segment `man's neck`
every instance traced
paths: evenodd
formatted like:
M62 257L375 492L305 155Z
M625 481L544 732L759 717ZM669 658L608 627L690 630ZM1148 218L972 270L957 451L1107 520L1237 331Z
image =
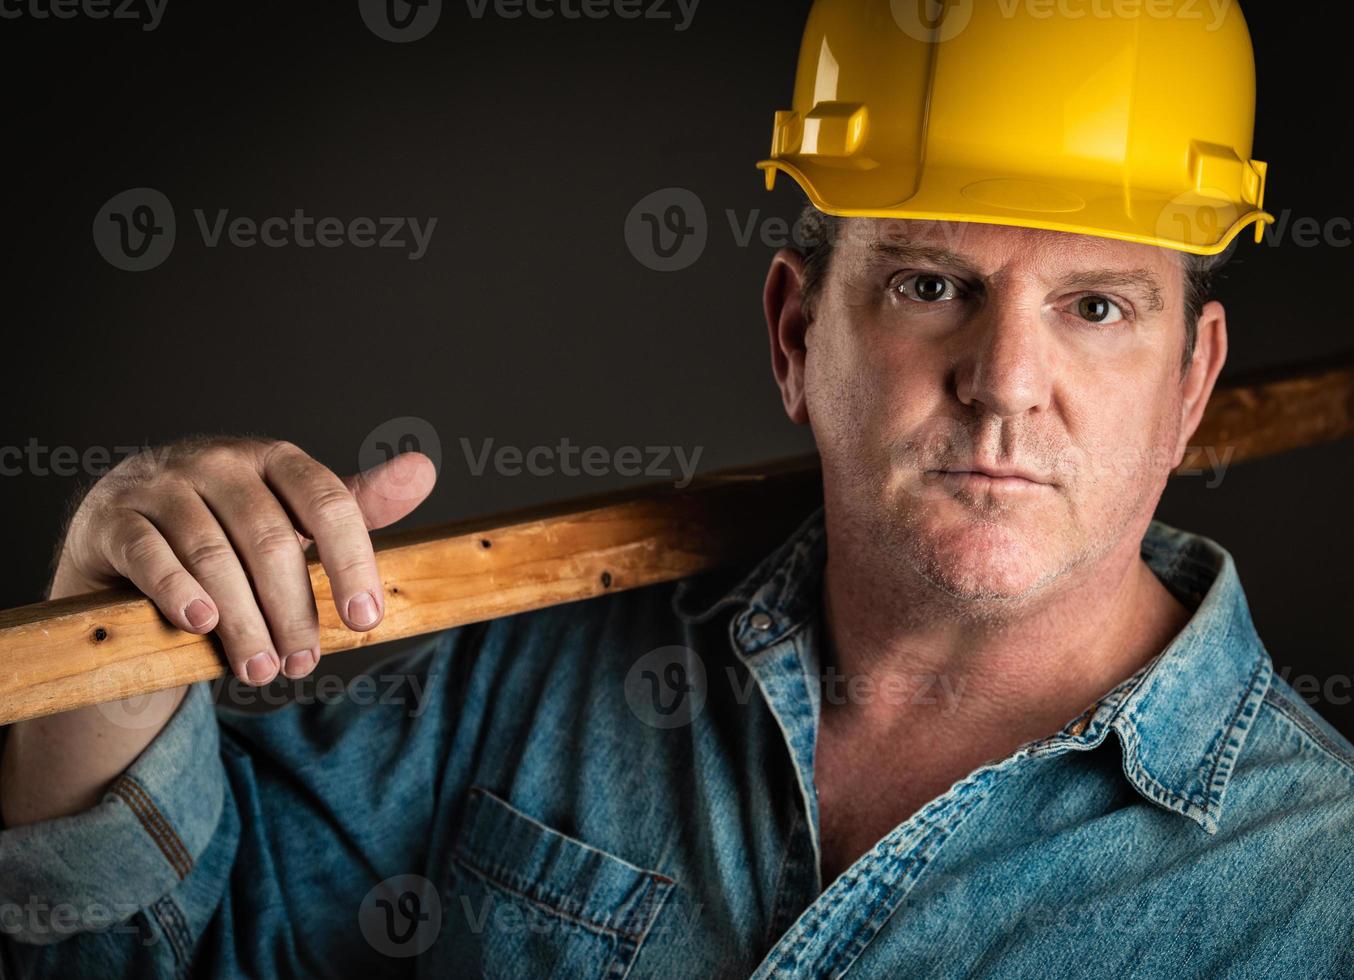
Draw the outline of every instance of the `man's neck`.
M829 682L824 689L823 722L841 735L885 745L950 745L958 755L982 755L986 745L995 757L1027 741L1053 733L1166 647L1189 619L1190 612L1172 596L1140 558L1137 538L1074 570L1031 599L983 609L979 615L962 600L943 593L913 571L888 564L872 535L853 535L848 528L833 528L829 519L827 560L824 579L824 663ZM853 691L892 692L893 697L852 695Z

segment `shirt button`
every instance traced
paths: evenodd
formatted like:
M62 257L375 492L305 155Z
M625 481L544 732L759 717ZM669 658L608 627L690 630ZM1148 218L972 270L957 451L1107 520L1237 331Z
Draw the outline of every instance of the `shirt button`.
M749 620L749 625L754 629L758 631L765 631L770 629L772 625L772 619L767 613L759 611L752 614Z

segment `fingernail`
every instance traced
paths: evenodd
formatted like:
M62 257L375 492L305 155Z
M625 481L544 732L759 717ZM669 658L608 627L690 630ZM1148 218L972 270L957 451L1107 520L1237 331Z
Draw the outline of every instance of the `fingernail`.
M287 656L283 664L283 672L289 677L297 677L303 675L313 667L317 658L311 650L302 650Z
M275 656L271 652L265 651L250 658L246 663L245 668L247 680L257 683L264 683L271 679L276 671L277 665Z
M378 613L374 597L368 592L362 592L352 597L348 602L347 613L349 622L356 626L361 627L371 626L377 621Z
M210 606L201 599L195 599L184 609L184 616L195 629L203 629L212 619L212 611Z

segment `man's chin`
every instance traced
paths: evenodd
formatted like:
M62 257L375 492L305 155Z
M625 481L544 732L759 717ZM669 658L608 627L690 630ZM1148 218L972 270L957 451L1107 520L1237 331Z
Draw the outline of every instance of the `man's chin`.
M899 528L903 539L898 543L915 571L936 588L954 598L974 602L1015 602L1031 596L1048 583L1056 574L1046 550L1053 542L1047 531L1024 527L1019 521L983 519L973 515L945 518L930 513Z

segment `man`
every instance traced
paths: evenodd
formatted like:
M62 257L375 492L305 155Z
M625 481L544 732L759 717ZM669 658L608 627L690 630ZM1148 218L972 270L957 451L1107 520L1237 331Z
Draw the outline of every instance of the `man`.
M1203 299L1207 262L1262 213L1264 165L1249 160L1249 42L1235 7L1220 31L1175 20L1039 18L1019 7L957 5L921 28L885 2L819 0L806 33L795 111L778 114L772 169L789 171L815 202L811 247L775 255L764 291L774 374L790 419L811 426L823 461L824 506L760 564L444 632L399 662L420 703L299 705L265 716L216 715L203 684L171 692L133 723L109 705L13 726L1 769L4 954L18 972L107 975L724 976L1280 976L1350 976L1354 749L1271 672L1229 554L1214 542L1152 522L1153 508L1199 421L1227 354L1225 310ZM383 595L367 532L404 516L432 487L429 461L413 453L343 481L288 442L219 439L124 463L80 502L62 547L53 596L131 580L182 630L218 633L236 676L256 684L312 671L319 641L301 546L314 540L345 623L362 631L380 621ZM1140 136L1118 108L1151 109L1181 44L1197 49L1196 101ZM1066 99L1011 127L1015 100Z

